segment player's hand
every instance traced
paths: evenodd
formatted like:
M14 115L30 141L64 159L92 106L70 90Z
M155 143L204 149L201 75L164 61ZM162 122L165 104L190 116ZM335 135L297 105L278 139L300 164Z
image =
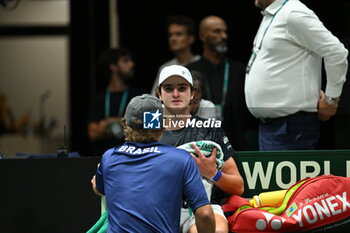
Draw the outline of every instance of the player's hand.
M196 153L198 156L199 157L193 156L193 157L199 169L201 175L205 177L209 178L213 177L216 173L216 158L217 148L214 148L210 157L208 157L208 158L203 155L198 147L193 143L191 145L194 150L195 148Z

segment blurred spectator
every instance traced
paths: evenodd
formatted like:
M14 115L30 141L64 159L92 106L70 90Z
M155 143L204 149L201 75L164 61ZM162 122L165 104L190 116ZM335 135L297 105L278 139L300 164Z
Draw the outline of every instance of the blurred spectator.
M203 118L216 118L215 105L210 101L202 98L202 92L203 94L202 85L202 81L200 76L200 72L194 71L190 73L192 73L193 83L193 87L194 97L191 102L190 107L190 111L191 115L195 115L199 116Z
M202 42L203 52L200 60L187 65L191 72L198 71L202 78L203 98L211 101L215 104L217 113L217 118L222 120L223 128L233 146L237 150L253 150L257 149L257 133L258 121L251 115L246 106L244 96L245 65L241 62L230 59L226 56L228 49L227 43L228 39L228 28L226 22L220 17L211 15L206 17L201 20L199 28L199 36Z
M124 143L124 135L123 128L121 124L121 118L130 99L142 93L141 88L130 86L130 82L134 77L134 69L135 65L131 51L125 48L111 48L100 54L98 61L98 70L99 78L108 80L108 87L97 93L90 107L90 111L88 119L88 136L92 143L92 155L96 156L100 156L108 149Z
M165 24L166 22L166 28L168 36L168 44L169 48L175 57L172 59L162 64L159 68L159 70L154 82L151 92L153 94L155 94L155 91L158 85L158 77L160 72L163 68L167 66L176 64L177 65L186 65L192 62L196 61L200 59L200 55L194 55L192 52L192 46L195 41L196 37L196 24L194 20L186 16L180 15L174 15L167 18Z

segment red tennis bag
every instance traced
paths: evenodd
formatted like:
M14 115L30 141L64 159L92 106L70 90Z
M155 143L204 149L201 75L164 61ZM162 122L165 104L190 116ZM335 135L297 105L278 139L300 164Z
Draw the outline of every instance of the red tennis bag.
M233 196L228 199L227 203L223 205L223 209L228 219L230 232L330 232L334 231L341 232L350 232L350 178L331 175L324 175L312 178L306 178L298 182L288 189L280 206L268 206L254 207L245 199L237 196Z

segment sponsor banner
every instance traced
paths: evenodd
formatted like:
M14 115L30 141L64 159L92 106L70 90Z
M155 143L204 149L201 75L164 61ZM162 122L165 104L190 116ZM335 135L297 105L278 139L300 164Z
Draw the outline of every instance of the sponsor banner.
M314 177L325 174L330 174L347 177L350 177L350 150L321 150L319 151L278 151L270 152L242 151L236 153L235 158L238 168L245 181L245 191L243 195L245 197L251 197L262 192L284 189L288 188L300 180L309 177Z

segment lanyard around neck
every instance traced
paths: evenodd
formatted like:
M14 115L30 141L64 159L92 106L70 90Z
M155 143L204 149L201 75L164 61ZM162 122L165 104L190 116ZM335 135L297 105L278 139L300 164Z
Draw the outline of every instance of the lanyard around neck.
M226 99L227 92L228 88L229 78L229 63L227 59L225 59L225 65L223 85L222 96L220 105L224 106ZM208 94L209 99L212 100L212 97L210 87L209 85L206 85L206 90Z
M224 106L226 99L227 92L228 88L229 76L229 63L226 59L225 62L225 71L224 76L223 91L222 96L221 105Z
M128 89L126 89L123 93L122 98L120 103L118 112L118 116L122 116L124 110L126 105L128 94ZM108 87L106 88L105 103L105 116L106 118L110 117L110 95L111 95Z
M260 50L262 46L263 38L264 40L265 35L267 32L274 19L277 14L283 7L288 1L289 0L285 0L280 7L275 13L272 17L272 18L269 23L267 27L265 29L259 44L259 46L257 46L258 50Z

